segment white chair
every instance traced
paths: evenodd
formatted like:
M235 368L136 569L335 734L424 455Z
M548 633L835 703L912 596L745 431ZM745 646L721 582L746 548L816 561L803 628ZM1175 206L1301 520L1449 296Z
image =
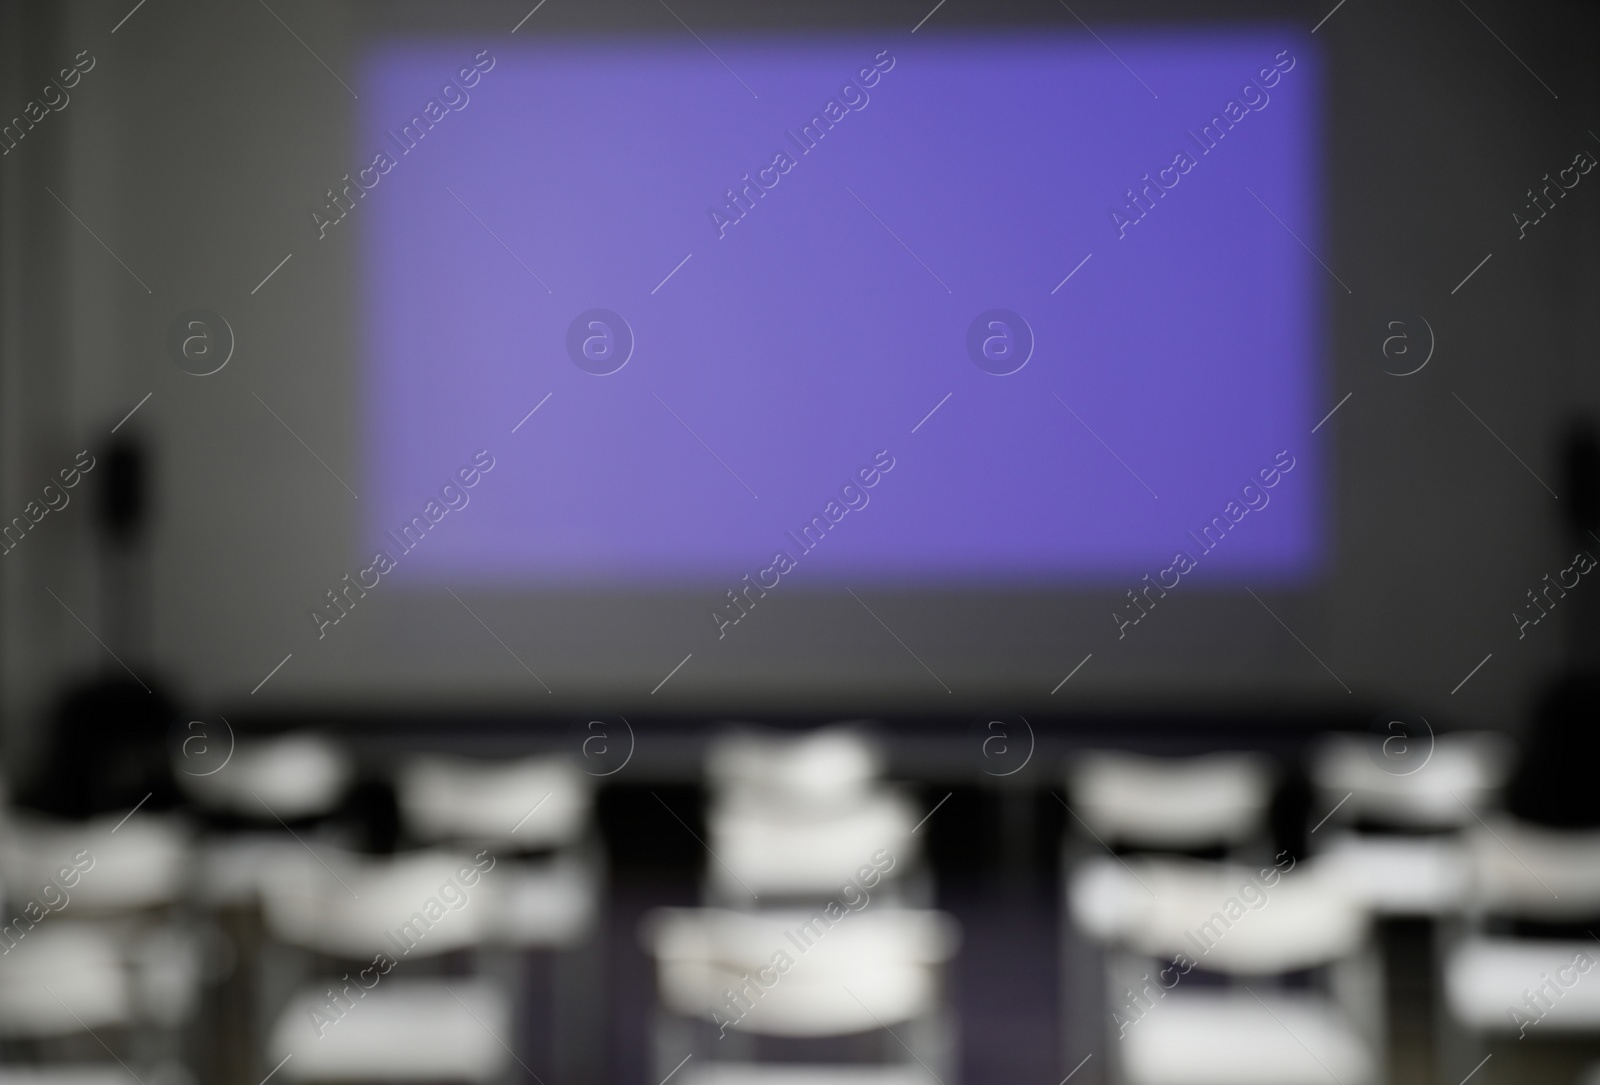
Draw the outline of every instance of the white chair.
M564 757L532 757L506 761L484 761L427 754L408 761L397 775L397 798L408 828L421 839L429 841L481 841L503 850L538 850L565 846L577 841L589 825L592 813L592 778Z
M172 755L173 776L185 794L201 808L231 814L253 822L292 821L329 814L339 803L354 776L354 763L345 749L327 737L312 733L299 733L267 738L236 738L231 757L217 770L197 773L178 750Z
M576 945L591 929L603 878L596 848L587 846L593 815L593 780L566 757L532 757L495 762L427 754L409 760L398 773L397 798L408 828L419 839L474 847L487 844L501 857L496 872L502 904L484 933L486 939L524 947L559 947ZM514 856L525 851L546 851L553 854L528 860Z
M1308 863L1274 877L1249 867L1175 859L1133 858L1126 863L1108 858L1091 860L1074 875L1069 892L1071 912L1080 929L1111 947L1106 973L1111 1029L1106 1048L1115 1079L1133 1085L1321 1085L1331 1074L1346 1085L1379 1081L1381 1001L1364 910L1335 880ZM1326 973L1322 991L1285 990L1273 977L1309 969ZM1198 970L1222 975L1229 983L1220 989L1189 976Z
M280 871L295 869L304 853L302 844L284 830L283 823L305 821L329 815L337 808L355 776L354 762L345 747L318 733L293 733L265 738L234 738L233 747L215 767L208 756L203 772L178 748L173 751L172 774L187 798L203 811L240 819L254 828L211 834L202 842L197 893L202 903L214 908L253 909L259 902L260 887L277 879Z
M322 821L338 810L357 774L354 759L342 743L316 732L296 732L267 736L240 736L230 730L190 736L171 748L171 774L183 795L215 825L202 839L194 897L236 953L229 981L212 992L206 1010L219 1062L213 1071L232 1078L258 1071L269 1021L261 1019L263 1005L271 1002L259 988L276 962L262 956L271 949L264 943L260 910L266 887L294 883L307 857L305 842L317 843Z
M468 854L436 849L393 857L372 857L320 848L314 857L303 849L300 864L282 870L264 892L263 912L269 932L284 942L336 957L361 958L385 951L399 960L411 955L431 956L481 943L501 905L502 889L492 880L497 869L484 873ZM418 935L416 947L409 946L401 928L414 928ZM416 913L437 912L420 924L412 922Z
M657 1022L716 1020L720 1060L693 1069L691 1080L896 1082L925 1080L926 1066L833 1064L801 1067L747 1061L754 1035L816 1040L846 1036L873 1037L883 1026L900 1024L925 1063L942 1066L953 1058L953 1039L939 990L939 965L955 950L952 922L940 914L903 907L930 895L919 867L921 841L911 834L922 813L901 790L882 782L884 752L854 724L843 723L800 734L737 730L717 738L707 749L706 772L712 795L707 821L710 852L704 898L740 911L715 908L659 912L648 929L656 957L663 1013ZM780 952L793 953L795 964L774 987L745 987L759 1005L734 1013L741 1003L724 988L747 984L742 972L772 976ZM656 1054L661 1062L682 1044L667 1042L664 1024L657 1032ZM720 1018L712 1004L725 1004Z
M1311 776L1324 809L1337 808L1331 822L1371 821L1401 829L1436 830L1474 825L1474 812L1481 815L1493 808L1512 768L1511 747L1506 736L1488 732L1464 732L1404 740L1412 744L1405 760L1391 761L1385 757L1380 736L1345 734L1327 735L1312 757Z
M748 901L751 893L776 897L833 896L847 883L859 877L863 868L872 868L876 853L882 874L867 873L874 882L886 875L892 880L917 864L920 842L911 832L921 815L910 799L898 790L880 788L861 797L849 806L830 805L820 810L773 807L743 795L714 802L708 816L710 846L717 859L706 867L713 900Z
M593 830L595 780L565 756L533 756L500 761L425 754L406 761L397 773L397 798L406 827L415 838L496 854L494 907L486 907L478 971L496 977L515 995L515 1018L524 1023L525 1056L557 1078L586 1078L599 1072L595 1051L603 1044L604 1016L601 947L594 934L600 923L605 875L604 855ZM550 988L546 999L534 994L534 983Z
M1465 1037L1449 1046L1461 1064L1492 1035L1529 1039L1560 1033L1600 1033L1600 944L1593 936L1521 938L1485 934L1485 919L1499 917L1586 928L1600 912L1600 831L1560 830L1537 827L1503 816L1492 816L1468 836L1473 875L1470 926L1449 950L1444 971L1445 1000L1452 1020Z
M69 952L93 975L108 975L112 964L93 965L89 961L104 958L127 975L105 990L106 1005L123 1005L128 1013L120 1024L174 1029L195 1007L200 979L199 949L189 928L171 913L186 899L192 881L194 853L192 834L184 823L170 816L136 814L73 822L22 815L9 816L0 835L0 874L15 912L0 933L0 946L13 946L1 961L17 960L10 970L0 966L0 987L10 983L9 974L26 972L27 961ZM24 950L32 942L38 953Z
M169 905L183 898L189 888L194 852L192 834L180 820L165 816L135 814L125 820L116 814L79 823L17 814L8 819L0 838L0 874L9 892L26 901L48 883L63 880L62 871L77 866L78 874L74 884L62 887L70 897L73 914L117 914Z
M354 963L344 975L306 984L290 997L270 1030L267 1057L275 1064L287 1058L281 1072L296 1081L462 1080L487 1083L506 1070L510 1001L499 985L480 979L451 981L405 974L417 961L480 944L504 893L469 854L436 850L385 859L321 849L305 857L297 875L264 886L263 913L268 931L281 942ZM385 970L380 954L393 964Z
M885 761L881 748L852 725L839 724L795 735L745 730L722 735L709 746L706 761L707 782L713 792L736 799L741 797L775 807L816 811L854 807L882 777Z
M880 782L885 760L880 748L851 725L840 724L797 735L736 731L716 739L707 750L706 771L713 795L707 817L712 862L707 865L706 897L710 903L748 906L754 898L826 900L839 894L845 884L865 877L884 889L864 887L870 895L908 902L900 887L920 866L920 840L911 833L922 813L902 790Z
M1262 994L1230 991L1192 992L1156 1012L1123 1042L1122 1057L1126 1081L1140 1085L1324 1085L1331 1080L1349 1085L1377 1080L1374 1055L1349 1025L1330 1011L1324 999L1288 992Z
M290 1081L493 1082L505 1073L509 1053L498 1041L511 1034L510 1005L498 989L481 981L411 980L377 988L362 996L339 1019L324 1025L320 1037L309 1022L327 999L314 992L305 992L293 999L279 1020L268 1045L275 1061L286 1059L280 1074Z
M10 949L0 961L0 1035L8 1039L38 1038L69 1035L90 1029L130 1025L134 1015L127 964L120 939L104 925L51 917Z
M182 909L192 879L192 836L182 821L166 815L114 815L78 823L12 812L0 826L0 877L6 888L6 916L0 930L0 1036L15 1040L44 1041L108 1029L126 1058L146 1067L171 1060L179 1051L178 1029L192 1017L198 1004L202 968L199 942ZM92 1074L96 1063L64 1068Z
M1473 904L1476 911L1556 923L1590 919L1600 915L1600 830L1568 830L1539 827L1503 815L1490 817L1467 836L1473 881Z
M820 912L776 911L756 914L715 909L668 909L655 913L646 940L656 959L662 1004L681 1015L709 1017L714 1008L728 1004L725 991L745 985L745 975L765 976L773 980L730 1027L769 1035L826 1036L865 1031L918 1017L936 1007L939 991L937 968L952 956L959 942L954 921L942 913L893 909L847 913L834 922ZM779 953L793 963L787 970L772 965Z
M831 920L825 912L779 911L753 913L714 909L662 909L648 917L642 934L656 962L659 998L664 1009L684 1020L710 1022L699 1031L701 1053L721 1053L709 1035L734 1033L814 1039L895 1030L932 1074L952 1057L942 998L942 966L954 955L960 939L954 920L943 913L890 908L875 911L866 907ZM663 1044L658 1060L685 1045ZM698 1072L727 1075L732 1069L701 1067ZM902 1066L891 1077L908 1073Z
M1468 847L1458 834L1363 834L1328 827L1317 858L1320 866L1375 914L1385 916L1412 916L1435 917L1458 914L1466 901L1471 875L1471 861Z
M1085 751L1073 760L1067 772L1067 786L1074 813L1106 844L1153 850L1191 850L1242 845L1262 834L1275 780L1270 760L1252 753L1217 753L1191 757L1154 757L1122 750Z
M1455 947L1445 969L1445 987L1448 1003L1455 1019L1475 1032L1525 1038L1556 1033L1594 1033L1600 1026L1600 946L1592 942L1546 939L1496 939L1469 937Z

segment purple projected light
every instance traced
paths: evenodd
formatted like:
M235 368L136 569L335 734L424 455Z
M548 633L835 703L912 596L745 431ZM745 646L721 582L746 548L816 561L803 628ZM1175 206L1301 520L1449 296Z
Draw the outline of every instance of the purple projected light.
M335 228L360 233L364 287L365 543L386 549L462 461L487 448L499 465L403 559L407 578L554 586L724 584L788 551L809 583L1063 584L1152 572L1184 548L1201 558L1198 536L1283 449L1296 464L1199 564L1203 580L1304 581L1320 567L1323 463L1310 432L1328 404L1319 382L1320 296L1334 283L1295 237L1320 254L1318 59L1287 33L1258 29L1115 34L1118 60L1093 39L1036 31L945 38L861 35L707 35L720 63L690 36L552 38L479 53L467 42L387 45L364 65L358 152L394 160ZM894 464L846 513L840 487L882 453ZM829 530L809 554L797 536L817 516ZM464 67L479 78L441 92Z

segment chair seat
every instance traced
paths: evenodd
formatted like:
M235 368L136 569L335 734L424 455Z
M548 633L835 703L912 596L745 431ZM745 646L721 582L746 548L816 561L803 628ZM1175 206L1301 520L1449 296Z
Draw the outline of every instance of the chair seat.
M137 814L124 820L120 814L79 822L19 815L0 849L0 868L9 894L24 902L31 896L44 902L45 884L53 881L65 890L75 914L91 911L116 912L168 904L185 891L193 844L187 829L173 817Z
M20 941L0 961L0 1035L9 1038L40 1037L80 1033L85 1029L127 1023L130 1016L128 977L120 949L113 934L99 925L50 917Z
M501 894L494 880L499 870L479 871L468 854L435 849L377 858L323 848L311 855L303 851L297 866L284 866L273 881L263 885L264 916L269 930L282 940L337 956L360 957L382 952L395 956L431 956L479 943Z
M324 986L307 988L291 1000L272 1029L269 1055L274 1064L292 1054L278 1075L292 1081L488 1082L503 1072L511 1055L503 1043L510 1038L511 1007L503 992L485 981L397 981L390 975L346 1010L343 1017L322 1026L320 1037L310 1013L325 1004Z
M1367 918L1359 904L1320 861L1300 862L1289 874L1269 869L1274 885L1266 886L1259 869L1183 859L1134 859L1125 864L1115 859L1092 859L1077 869L1069 892L1074 918L1091 936L1123 943L1147 955L1168 959L1181 952L1208 970L1238 974L1273 974L1313 967L1348 955L1358 949L1367 935Z
M1144 1017L1128 1027L1120 1048L1129 1085L1325 1085L1334 1080L1346 1085L1366 1085L1374 1080L1374 1060L1363 1040L1331 1004L1317 997L1258 991L1261 1001L1244 991L1173 993L1155 1003Z
M900 791L881 786L848 805L817 811L798 812L745 799L718 801L709 813L710 845L720 860L708 868L709 877L730 897L747 901L750 892L780 896L832 896L863 867L873 867L873 854L885 851L893 860L893 877L914 863L917 840L910 835L921 813Z
M678 1079L686 1085L937 1085L937 1080L919 1066L898 1064L886 1065L826 1064L798 1065L726 1062L705 1062L692 1070L686 1067Z
M942 913L893 909L849 915L832 925L818 913L788 912L750 914L708 909L666 909L652 915L647 935L657 959L661 1001L682 1015L737 1017L735 1028L760 1034L798 1037L840 1035L864 1032L918 1017L936 1005L938 994L937 966L954 954L959 936L952 919ZM745 1015L728 1009L727 990L742 987L747 974L762 992ZM774 965L778 953L788 956L790 965Z
M1508 817L1490 815L1483 826L1474 826L1467 836L1478 881L1479 903L1486 909L1503 914L1552 921L1587 920L1600 910L1600 831L1546 828Z
M1591 962L1600 962L1600 944L1580 941L1484 939L1466 942L1452 953L1445 966L1445 988L1448 1005L1458 1019L1483 1031L1521 1033L1528 1022L1538 1020L1526 1029L1526 1036L1546 1032L1600 1031L1600 965L1590 964L1587 974L1578 974L1573 960L1586 953ZM1555 979L1561 997L1542 996L1551 1003L1547 1011L1528 1007L1528 993L1544 986L1547 978Z

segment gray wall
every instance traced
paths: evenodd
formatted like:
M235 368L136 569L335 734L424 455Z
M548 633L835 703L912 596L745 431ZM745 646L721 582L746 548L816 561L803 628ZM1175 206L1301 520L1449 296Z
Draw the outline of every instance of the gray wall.
M0 161L0 507L9 518L79 449L103 450L119 417L153 392L126 428L149 440L158 464L149 627L119 626L100 581L87 500L50 515L0 566L0 674L7 735L19 757L62 676L115 664L85 624L136 672L166 675L202 709L361 707L714 710L727 705L947 708L957 705L1203 707L1289 703L1316 709L1411 707L1447 724L1515 725L1533 687L1564 661L1567 608L1517 640L1510 612L1542 575L1567 564L1556 499L1455 398L1467 402L1558 493L1557 434L1600 396L1585 345L1594 342L1600 174L1586 179L1523 241L1510 223L1529 186L1597 142L1593 17L1575 4L1537 8L1486 0L1473 8L1559 95L1558 100L1461 4L1348 2L1315 35L1328 54L1329 261L1353 293L1328 282L1331 369L1323 391L1328 407L1355 393L1316 437L1333 443L1334 571L1315 590L1262 595L1305 648L1247 594L1189 592L1121 644L1108 616L1121 592L873 595L874 608L938 676L937 681L848 596L785 590L720 645L705 615L713 597L463 595L472 608L554 692L546 690L449 595L381 589L320 643L305 612L350 566L358 504L257 400L266 402L359 493L353 231L313 239L306 208L356 162L349 93L260 3L204 4L151 0L111 34L132 3L7 6L2 109L22 103L83 48L98 59L63 109ZM278 1L272 8L347 82L364 34L423 30L435 20L425 6ZM231 321L239 346L226 370L201 380L179 371L165 355L166 326L186 308L214 309ZM1378 368L1385 320L1422 313L1438 334L1437 355L1422 374L1396 379ZM437 22L489 49L510 50L519 7L440 8ZM1215 8L1221 17L1263 12L1302 26L1284 45L1294 48L1327 11L1316 7ZM551 33L594 12L553 0L517 36ZM681 34L658 3L623 4L618 22ZM1100 31L1130 17L1127 7L1076 7ZM934 20L993 19L954 0ZM289 251L295 255L257 296L248 292ZM884 36L903 36L923 13L911 8ZM1095 657L1057 695L1048 692L1091 651ZM695 657L655 696L650 690L690 651ZM1449 291L1490 251L1495 255L1454 297ZM1457 695L1450 691L1490 651L1495 655ZM294 658L256 694L249 692L291 651ZM710 26L710 4L678 12Z

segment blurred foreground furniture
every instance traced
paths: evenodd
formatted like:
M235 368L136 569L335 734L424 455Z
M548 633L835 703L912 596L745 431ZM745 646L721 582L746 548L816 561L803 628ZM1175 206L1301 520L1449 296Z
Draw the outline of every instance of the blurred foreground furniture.
M226 975L219 975L206 1000L206 1027L201 1031L206 1075L228 1085L260 1081L266 1033L272 1008L263 1004L264 934L260 912L262 891L309 860L305 842L315 842L348 793L356 774L353 758L342 745L323 735L301 732L267 736L240 736L220 727L192 728L171 745L171 776L207 826L201 845L196 892L199 905L209 913L229 958Z
M930 894L920 866L920 841L911 834L921 813L904 791L882 781L883 754L876 744L849 725L837 725L798 735L735 731L711 742L705 766L712 796L707 818L710 849L717 859L707 866L705 897L707 904L748 908L755 899L801 905L859 891L845 888L861 879L864 869L877 887L866 891L879 903L926 903Z
M557 1081L598 1080L606 1074L604 946L600 938L606 877L604 858L594 824L594 779L565 757L527 757L496 761L425 754L409 759L397 773L396 792L406 831L417 842L450 847L492 860L493 907L486 907L477 972L495 978L511 996L514 1033L504 1037L520 1057Z
M1064 775L1068 815L1061 853L1062 882L1059 963L1062 1016L1061 1073L1070 1072L1090 1051L1104 1051L1107 976L1114 963L1107 938L1091 935L1070 921L1075 871L1089 857L1107 858L1107 853L1184 854L1214 858L1247 855L1262 862L1269 860L1268 814L1276 781L1274 762L1257 753L1225 752L1188 756L1155 756L1118 749L1083 750L1068 760Z
M588 933L596 916L602 875L600 853L593 838L593 786L591 778L564 757L538 757L496 762L426 755L409 761L398 774L397 795L406 826L417 841L488 853L496 858L495 879L503 896L503 906L493 917L486 937L503 944L530 946L572 946Z
M203 953L185 904L192 870L192 838L186 826L175 817L137 814L67 821L15 813L0 823L0 880L4 883L6 916L0 926L0 1035L43 1064L31 1071L47 1075L96 1074L106 1068L79 1060L111 1056L162 1074L184 1076L182 1031L195 1013ZM0 1067L0 1074L25 1072L19 1067Z
M1469 922L1447 953L1444 990L1455 1033L1445 1040L1452 1064L1470 1069L1491 1037L1516 1037L1527 1043L1578 1035L1600 1036L1600 941L1593 932L1600 932L1600 830L1564 830L1536 826L1500 816L1470 835L1473 881Z
M1324 870L1380 918L1378 938L1385 951L1387 983L1398 1003L1413 1005L1412 1013L1397 1013L1390 1023L1395 1050L1410 1059L1424 1059L1435 1067L1454 1065L1460 1052L1444 1027L1442 943L1454 940L1471 891L1472 863L1468 839L1485 818L1495 818L1511 768L1512 748L1504 735L1482 732L1433 733L1424 721L1410 717L1389 722L1380 733L1328 735L1314 748L1310 768L1314 789L1309 839Z
M1068 765L1066 784L1072 811L1083 821L1071 827L1086 830L1107 846L1159 852L1191 852L1234 849L1261 840L1276 778L1270 760L1253 753L1219 753L1190 757L1155 757L1126 751L1100 750L1080 753Z
M1474 824L1477 817L1498 808L1500 793L1512 770L1512 747L1507 737L1487 731L1384 737L1375 735L1343 734L1328 735L1313 754L1311 774L1323 810L1337 808L1329 819L1331 824L1413 831L1444 831Z
M1382 1080L1382 990L1362 907L1313 866L1265 875L1250 867L1182 859L1105 857L1082 863L1069 880L1070 913L1078 928L1108 947L1105 972L1107 1015L1103 1049L1113 1081L1141 1085L1318 1085L1332 1079L1347 1085L1369 1085Z
M659 998L652 1045L660 1078L692 1053L700 1057L681 1072L695 1082L923 1082L950 1075L957 1051L953 1018L942 997L942 967L956 950L955 922L941 913L906 908L932 897L914 830L920 813L904 791L883 781L884 753L859 725L846 723L797 734L737 728L713 740L707 750L706 773L711 796L707 819L710 853L703 895L710 908L662 910L647 918L643 936L656 961Z
M954 1020L943 999L942 967L956 952L958 935L954 921L943 913L885 907L830 919L825 912L772 911L756 914L718 909L663 909L647 917L642 937L656 961L660 1006L654 1029L656 1077L664 1076L690 1054L699 1056L682 1074L699 1082L896 1082L953 1081ZM801 1066L780 1056L803 1052L813 1057ZM822 1065L814 1061L819 1051L830 1058Z
M283 945L307 951L301 971L309 977L285 1002L271 1030L263 1074L277 1065L279 1075L290 1081L496 1081L509 1067L510 1001L501 985L472 975L466 950L482 944L498 903L492 884L470 855L435 849L392 858L361 856L325 848L262 888L266 930Z
M293 733L269 738L233 738L232 752L223 759L201 741L192 752L187 746L196 740L189 737L172 752L172 774L182 792L203 811L231 814L248 822L297 823L333 812L355 775L353 760L344 748L330 739L314 733ZM224 736L217 735L205 738L219 748Z

